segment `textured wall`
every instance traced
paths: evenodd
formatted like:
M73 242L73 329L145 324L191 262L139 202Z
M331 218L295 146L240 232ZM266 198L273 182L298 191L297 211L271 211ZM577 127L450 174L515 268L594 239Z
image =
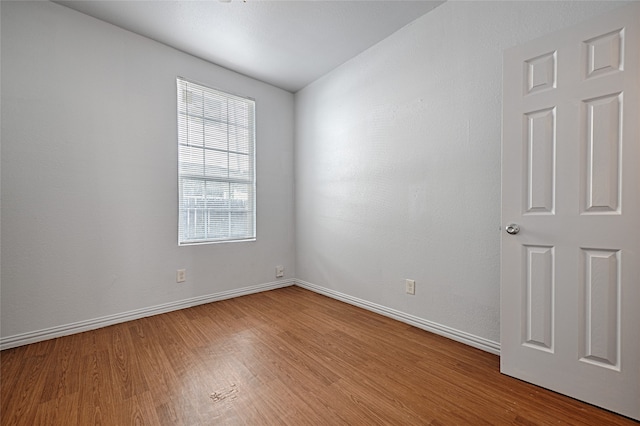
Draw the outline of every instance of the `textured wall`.
M431 321L496 342L499 341L500 183L502 51L506 48L588 18L620 5L608 2L457 2L449 1L296 94L296 227L297 277L301 280ZM404 294L404 278L416 279L416 296Z
M110 315L234 289L275 281L274 265L285 265L288 279L294 276L293 179L293 95L205 62L152 41L49 2L2 2L2 232L1 321L3 337ZM237 94L249 95L257 100L257 163L258 195L257 242L177 247L177 228L176 76L180 75ZM176 268L187 268L187 283L175 284Z

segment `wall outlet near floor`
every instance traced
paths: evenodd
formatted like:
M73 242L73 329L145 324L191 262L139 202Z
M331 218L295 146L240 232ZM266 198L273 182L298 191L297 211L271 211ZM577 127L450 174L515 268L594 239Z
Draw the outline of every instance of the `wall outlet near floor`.
M186 281L186 269L178 269L176 272L176 281L177 283L181 283Z
M279 266L281 265L277 266L276 267L276 278L280 278L284 277L284 266Z
M407 279L405 281L405 289L407 294L415 295L415 280Z

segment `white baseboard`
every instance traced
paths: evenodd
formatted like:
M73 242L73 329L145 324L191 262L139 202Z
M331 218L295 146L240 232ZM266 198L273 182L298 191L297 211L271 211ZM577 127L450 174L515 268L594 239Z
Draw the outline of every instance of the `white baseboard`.
M155 306L54 327L0 338L0 350L8 349L28 344L73 334L96 329L119 323L199 305L246 295L295 285L394 319L491 353L499 355L500 351L500 344L496 342L458 330L412 315L323 287L302 280L288 279L279 281L251 286L182 300Z
M485 351L496 355L500 355L500 343L493 341L458 330L409 314L348 295L307 282L295 279L295 285L309 290L365 309L394 319L411 325L416 327L451 339Z
M73 334L96 329L115 324L177 310L208 303L289 286L296 284L294 279L289 279L245 287L187 299L121 313L73 323L25 333L0 338L0 350L7 349L41 341Z

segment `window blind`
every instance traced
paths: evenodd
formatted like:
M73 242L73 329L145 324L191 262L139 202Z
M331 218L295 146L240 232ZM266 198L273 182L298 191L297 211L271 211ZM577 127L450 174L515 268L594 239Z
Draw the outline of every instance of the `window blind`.
M177 77L179 218L179 245L228 241L253 240L256 234L255 183L255 101L209 88Z

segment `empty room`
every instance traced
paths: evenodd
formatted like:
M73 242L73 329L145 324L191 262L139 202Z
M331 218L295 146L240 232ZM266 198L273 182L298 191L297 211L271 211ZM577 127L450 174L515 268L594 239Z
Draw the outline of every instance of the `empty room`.
M638 425L640 414L640 1L324 1L204 0L200 1L2 0L0 4L0 424L5 425L303 425L479 425Z

